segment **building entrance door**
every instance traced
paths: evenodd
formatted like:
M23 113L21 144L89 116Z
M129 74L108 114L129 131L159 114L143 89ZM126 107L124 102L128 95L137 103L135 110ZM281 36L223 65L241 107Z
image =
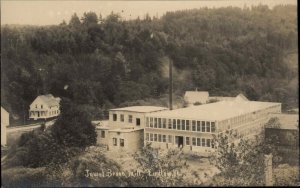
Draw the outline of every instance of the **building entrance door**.
M175 137L178 147L183 147L183 136L177 136Z

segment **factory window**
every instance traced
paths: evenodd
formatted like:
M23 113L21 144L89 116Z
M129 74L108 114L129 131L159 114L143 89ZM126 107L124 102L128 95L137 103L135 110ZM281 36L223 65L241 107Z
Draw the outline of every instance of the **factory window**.
M157 118L154 118L154 128L157 128Z
M163 140L161 141L166 142L166 135L163 135Z
M190 137L186 137L186 145L190 145Z
M131 123L132 123L132 115L129 115L128 118L128 122ZM149 118L148 117L148 119L149 119Z
M149 141L149 133L146 133L146 141Z
M205 147L205 138L202 138L202 147Z
M196 121L193 120L192 123L192 131L196 131Z
M165 130L166 127L166 123L167 121L164 117L163 120L163 127Z
M160 134L158 134L158 142L162 142L162 135Z
M101 138L105 138L105 131L101 131Z
M139 126L140 126L140 118L136 118L136 125Z
M177 123L177 130L180 130L180 120L178 118Z
M124 122L124 115L122 113L120 116L120 121L123 122Z
M149 127L149 118L147 116L146 121L146 127Z
M186 130L189 131L190 129L190 120L186 120Z
M157 134L154 134L154 141L157 142Z
M158 118L158 128L159 128L163 127L161 125L161 118Z
M197 121L197 132L200 132L201 130L201 121Z
M150 126L152 129L153 125L153 118L151 116L150 121Z
M206 122L206 132L210 132L210 122Z
M116 146L117 146L117 138L113 138L113 145Z
M168 129L172 129L172 123L171 119L168 119Z
M199 138L197 138L197 146L201 146L201 139Z
M182 125L181 130L185 130L185 120L180 121L182 122Z
M117 121L117 114L113 114L113 121Z
M196 146L196 138L194 136L192 139L192 145L195 146Z
M124 147L124 139L120 139L120 146L123 147Z
M153 135L154 134L150 133L150 141L153 141Z
M173 129L176 129L176 119L173 119Z
M202 121L202 130L200 131L205 132L205 121Z
M172 140L172 135L168 135L168 142L170 143L174 142Z
M207 147L211 147L211 139L207 139L206 141L206 145Z
M215 126L215 122L211 122L211 132L215 132L216 130Z

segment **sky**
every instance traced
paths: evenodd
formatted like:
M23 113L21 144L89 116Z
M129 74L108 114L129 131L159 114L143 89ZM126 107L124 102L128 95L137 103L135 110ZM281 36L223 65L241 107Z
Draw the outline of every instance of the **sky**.
M168 1L164 0L158 1L129 1L125 0L121 1L86 1L81 0L73 1L67 0L63 1L53 0L52 1L38 0L33 1L27 0L20 0L16 1L12 0L1 0L1 25L10 24L37 25L47 25L60 24L64 19L67 23L75 12L80 18L84 14L82 13L92 11L105 17L113 11L115 13L119 13L125 20L138 18L138 16L142 19L147 12L151 17L156 16L160 17L168 11L191 9L203 7L214 8L230 6L234 6L243 8L245 5L251 7L252 5L265 4L271 8L276 5L281 4L292 4L297 5L297 0L209 0L187 1Z

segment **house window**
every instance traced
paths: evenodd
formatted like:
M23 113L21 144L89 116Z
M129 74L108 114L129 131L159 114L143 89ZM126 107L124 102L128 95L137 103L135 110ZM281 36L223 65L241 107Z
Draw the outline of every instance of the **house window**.
M201 146L201 139L199 138L197 138L197 146Z
M124 114L121 114L120 117L120 121L123 122L124 122Z
M176 129L176 121L177 120L173 119L173 129Z
M41 105L41 109L43 109L43 105Z
M105 131L101 131L101 138L105 138Z
M153 125L153 118L151 116L150 121L150 126L152 129Z
M166 142L166 135L163 135L163 142Z
M215 132L216 131L215 128L215 122L211 122L211 132Z
M178 118L177 123L177 130L180 130L180 120Z
M193 120L192 123L192 131L196 131L196 121Z
M139 126L140 126L140 118L136 118L136 125Z
M202 130L200 131L205 132L205 121L202 121Z
M37 108L37 104L36 103L35 108Z
M153 135L154 134L150 133L150 141L153 141Z
M205 138L202 138L202 147L205 147Z
M123 147L124 147L124 139L120 139L120 146Z
M201 130L201 122L199 121L197 121L197 131L200 132Z
M190 137L186 137L186 145L190 145Z
M207 147L211 147L211 139L207 139L206 141L206 145Z
M185 130L185 120L180 121L182 122L182 130Z
M190 120L186 120L186 130L189 131L190 129Z
M158 128L159 128L163 127L161 125L161 118L158 118Z
M157 142L157 134L154 134L154 141Z
M146 133L146 141L149 141L149 133Z
M192 139L192 145L195 146L196 146L196 138L194 136Z
M172 135L168 135L168 142L170 143L174 142L172 140Z
M171 119L168 119L168 129L172 129L172 123Z
M131 123L132 123L132 115L129 115L128 118L128 122Z
M113 138L113 145L116 146L117 146L117 138Z
M162 142L162 135L160 134L158 134L158 142Z
M206 122L206 132L210 132L210 122Z
M149 118L147 116L146 121L146 127L149 127Z
M163 127L165 130L166 126L166 121L167 121L164 117L163 120Z
M157 128L157 118L154 118L154 128Z
M117 121L117 114L113 114L113 121Z

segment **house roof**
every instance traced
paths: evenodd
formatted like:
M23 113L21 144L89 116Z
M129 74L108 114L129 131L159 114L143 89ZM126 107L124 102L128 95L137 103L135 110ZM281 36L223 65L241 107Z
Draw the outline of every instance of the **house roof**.
M41 95L37 97L39 98L50 107L54 106L58 106L61 99L58 97L55 98L52 94L49 94L45 95Z
M297 128L299 124L299 115L297 114L279 114L275 113L277 114L270 114L271 119L273 117L274 117L278 118L281 125L280 129L297 129Z
M206 104L197 106L193 106L185 108L164 111L152 113L151 116L156 117L154 116L166 118L183 119L192 119L199 120L216 121L223 120L238 116L244 114L253 112L262 109L276 105L280 105L281 103L264 102L252 101L221 101L219 102Z
M150 106L132 106L128 107L121 108L109 109L112 111L120 111L137 112L144 113L155 112L169 109L164 107Z
M209 95L210 94L206 91L186 91L185 95L184 96L185 100L189 103L193 103L197 102L206 103L208 99Z

